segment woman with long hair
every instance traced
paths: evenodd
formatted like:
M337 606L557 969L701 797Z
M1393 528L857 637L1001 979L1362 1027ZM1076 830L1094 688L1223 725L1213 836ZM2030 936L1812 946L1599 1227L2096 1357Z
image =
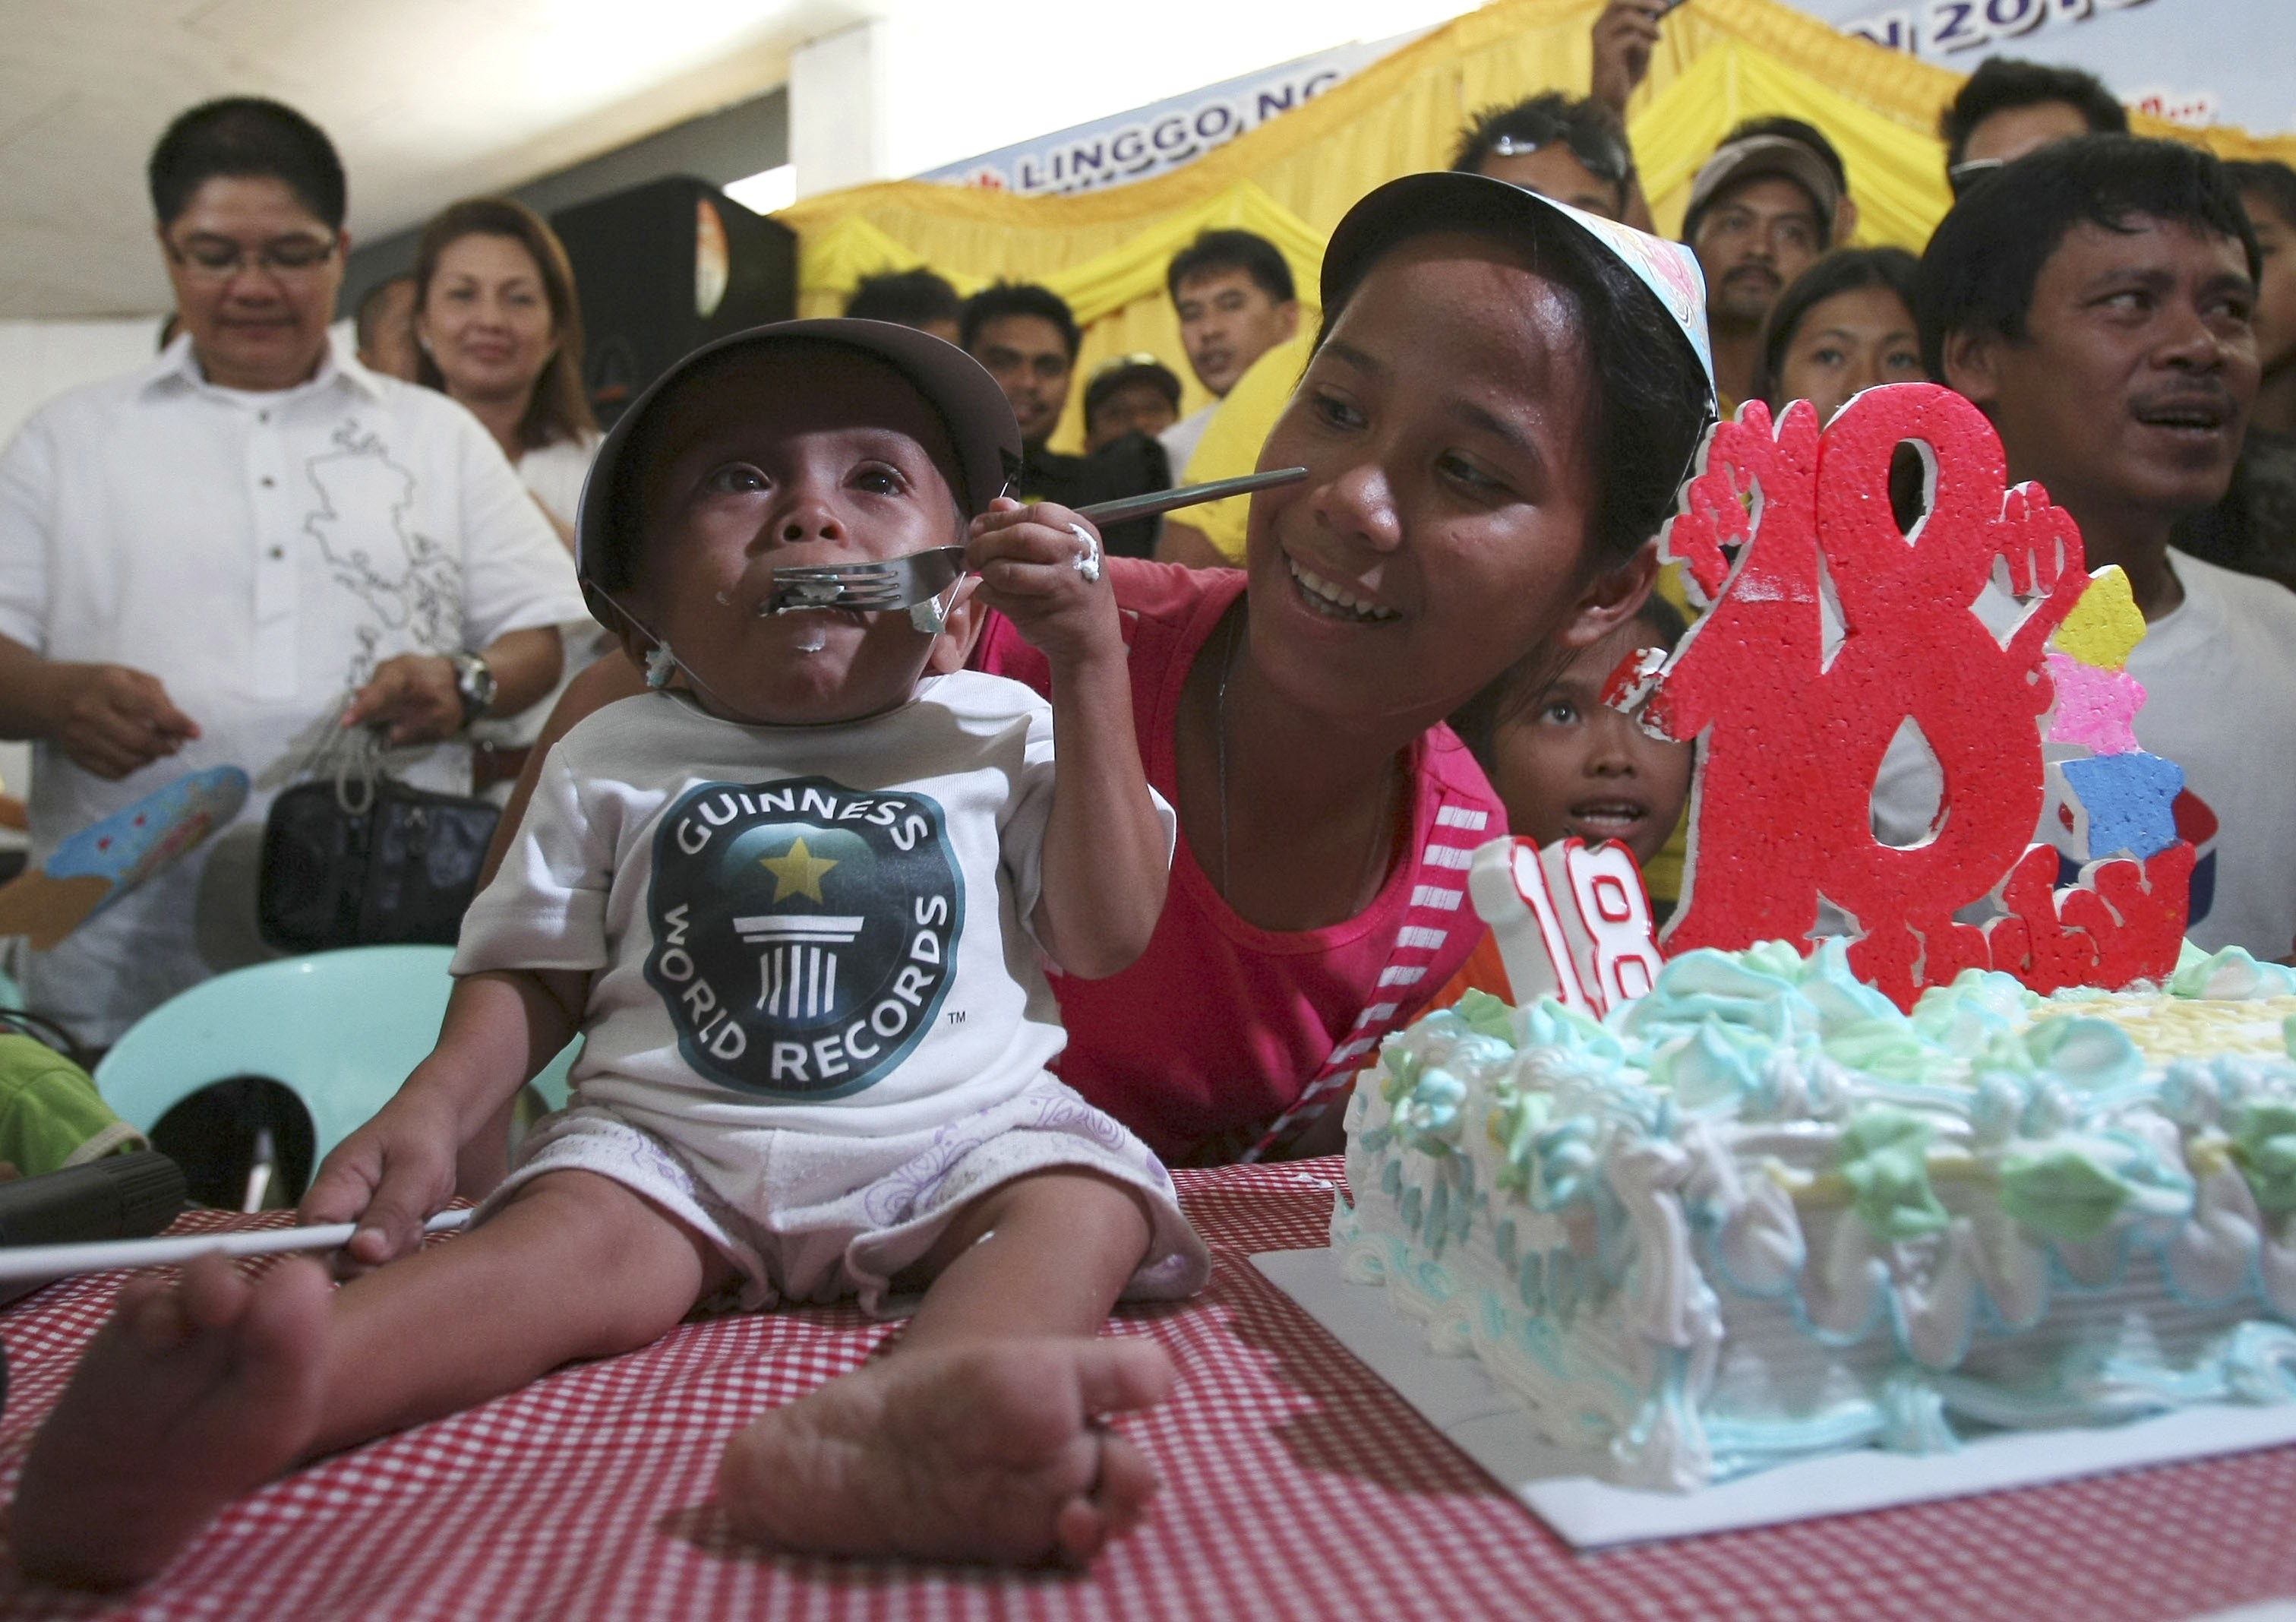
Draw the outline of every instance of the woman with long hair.
M453 203L426 226L417 249L414 324L420 352L416 381L446 393L470 409L490 432L570 548L579 490L601 437L582 381L583 331L573 273L563 246L545 222L526 205L506 198L480 197Z
M480 196L451 204L427 225L416 248L413 325L418 350L416 382L444 392L471 411L493 436L564 545L571 550L580 490L602 439L583 383L583 329L573 271L562 244L539 214L512 199ZM523 768L548 707L539 706L509 722L482 721L472 728L472 792L501 798ZM612 644L594 627L569 627L560 691Z
M1772 308L1760 337L1753 393L1776 412L1792 399L1809 399L1824 425L1857 392L1880 384L1928 380L1912 309L1916 260L1899 248L1837 249L1813 263L1784 290Z

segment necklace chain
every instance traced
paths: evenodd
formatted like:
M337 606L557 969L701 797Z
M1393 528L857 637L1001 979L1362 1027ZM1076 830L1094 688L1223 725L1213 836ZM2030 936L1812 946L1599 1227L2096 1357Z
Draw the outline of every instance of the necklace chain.
M1229 619L1216 696L1216 779L1218 803L1219 852L1219 894L1233 908L1231 885L1229 791L1226 710L1228 688L1234 664L1238 630L1242 618L1240 614ZM1397 774L1391 762L1383 785L1380 811L1374 822L1371 844L1358 870L1358 893L1390 839Z

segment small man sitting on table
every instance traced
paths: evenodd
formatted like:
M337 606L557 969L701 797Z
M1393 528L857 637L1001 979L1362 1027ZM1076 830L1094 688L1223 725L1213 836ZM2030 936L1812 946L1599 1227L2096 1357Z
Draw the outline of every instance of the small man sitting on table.
M578 559L594 609L650 671L652 690L593 714L555 745L509 859L467 917L440 1041L390 1104L323 1166L305 1215L362 1223L348 1255L370 1265L416 1249L421 1216L447 1203L463 1128L496 1111L578 1030L587 1037L571 1107L542 1124L469 1234L331 1289L317 1265L291 1261L252 1285L216 1256L128 1285L33 1445L11 1515L17 1559L35 1577L111 1586L152 1575L229 1502L307 1460L486 1401L569 1362L644 1347L701 1305L858 1298L880 1314L923 1292L896 1348L742 1429L723 1457L718 1494L741 1531L806 1552L1079 1561L1136 1523L1156 1486L1152 1467L1103 1417L1160 1402L1174 1371L1152 1342L1095 1338L1115 1300L1192 1295L1209 1266L1153 1155L1046 1072L1064 1039L1039 952L1078 976L1116 973L1145 946L1163 903L1174 819L1143 776L1117 611L1093 533L1063 510L1001 498L1021 438L994 380L952 346L890 324L831 320L760 328L689 356L633 408L603 446L579 515ZM773 612L775 565L891 560L955 540L976 573L937 598L944 630L900 612ZM984 603L1003 612L1051 661L1054 696L962 668Z

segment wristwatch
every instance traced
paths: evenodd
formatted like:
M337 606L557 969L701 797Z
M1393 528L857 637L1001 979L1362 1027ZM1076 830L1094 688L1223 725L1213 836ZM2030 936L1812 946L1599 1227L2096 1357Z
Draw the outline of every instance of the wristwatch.
M465 729L486 712L493 703L497 688L496 679L484 658L473 653L459 652L447 655L455 672L455 687L462 704L462 724Z

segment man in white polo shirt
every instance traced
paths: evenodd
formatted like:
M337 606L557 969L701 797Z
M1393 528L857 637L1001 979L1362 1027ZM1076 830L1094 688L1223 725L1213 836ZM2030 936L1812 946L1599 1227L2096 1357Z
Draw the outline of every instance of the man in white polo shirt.
M547 694L561 671L560 624L587 621L566 552L484 428L446 396L376 375L332 348L326 332L344 270L344 176L326 136L288 107L249 97L195 107L166 131L149 165L159 236L184 331L149 368L64 395L39 411L0 456L0 736L36 740L29 830L36 863L66 836L192 770L236 764L257 784L237 831L258 827L275 790L295 780L344 721L383 732L393 774L424 787L468 792L468 721L518 712ZM200 949L201 910L252 910L248 896L202 893L203 851L160 875L49 951L24 954L28 999L89 1043L108 1044L141 1014L214 970Z

